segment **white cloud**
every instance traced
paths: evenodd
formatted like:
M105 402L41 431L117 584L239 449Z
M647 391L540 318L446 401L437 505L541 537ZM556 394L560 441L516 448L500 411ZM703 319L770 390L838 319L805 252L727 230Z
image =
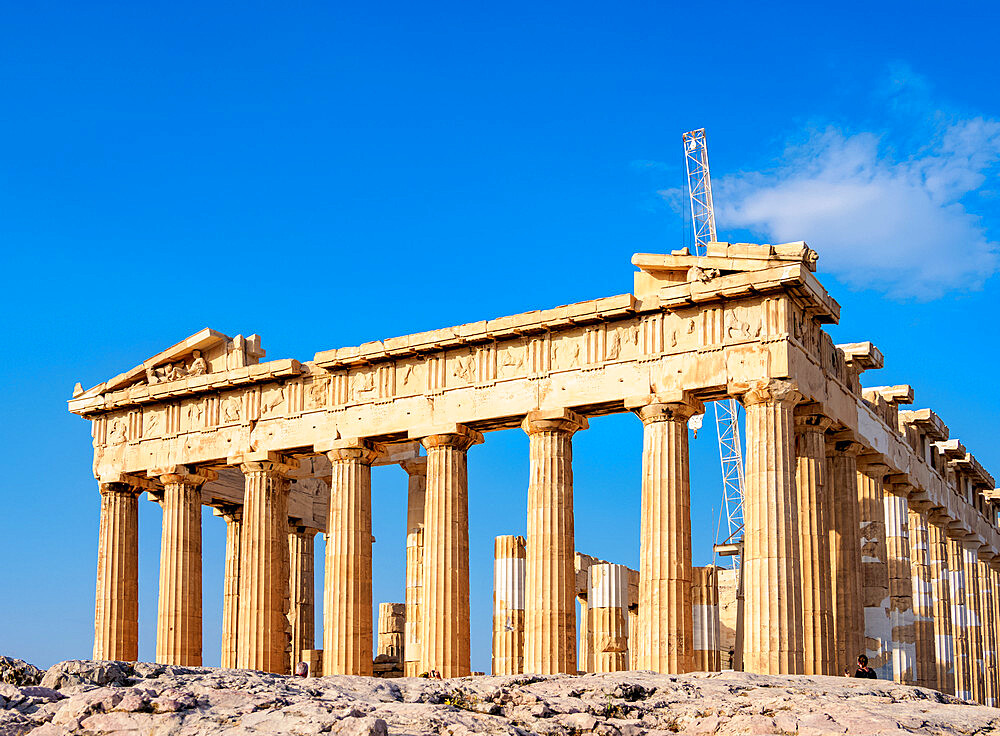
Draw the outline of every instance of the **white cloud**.
M832 272L854 287L875 289L899 298L934 299L951 290L976 289L997 269L999 244L990 240L980 217L968 208L1000 160L1000 122L979 118L942 122L940 118L922 149L900 159L892 155L881 136L871 133L846 134L835 127L813 133L806 143L790 146L775 171L723 177L713 182L720 234L731 228L747 228L762 235L771 242L805 240L820 253L820 269ZM983 191L985 201L993 192Z

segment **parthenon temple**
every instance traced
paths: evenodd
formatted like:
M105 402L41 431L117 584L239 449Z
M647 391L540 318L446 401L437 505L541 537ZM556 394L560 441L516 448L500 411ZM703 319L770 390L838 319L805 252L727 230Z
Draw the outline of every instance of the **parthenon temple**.
M712 401L734 397L745 407L745 469L740 660L750 673L839 675L864 652L881 677L935 688L990 705L1000 705L997 652L1000 623L1000 544L994 480L931 409L902 410L915 399L909 385L863 387L862 374L882 368L883 356L870 341L836 345L822 326L839 321L840 307L815 277L817 254L802 242L777 245L710 243L706 253L636 254L633 293L318 352L311 361L266 360L260 339L204 330L88 391L77 385L68 408L91 421L100 507L94 659L136 660L138 653L138 498L144 491L163 509L155 661L180 665L202 664L201 506L212 506L227 524L221 665L286 674L301 659L329 674L372 675L374 654L399 660L401 674L470 675L470 576L467 456L495 430L520 427L529 437L526 534L497 537L494 576L493 670L544 674L642 669L668 673L718 669L730 660L720 652L718 567L693 568L688 421ZM574 531L573 442L591 417L631 412L643 428L637 570L589 557L577 549ZM405 603L384 607L383 623L373 621L371 468L386 463L400 465L408 477ZM317 532L326 535L321 650L316 648L313 543Z

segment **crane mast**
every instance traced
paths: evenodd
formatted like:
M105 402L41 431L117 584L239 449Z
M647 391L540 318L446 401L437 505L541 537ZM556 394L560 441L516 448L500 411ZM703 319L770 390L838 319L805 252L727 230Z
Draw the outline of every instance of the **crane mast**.
M735 544L742 538L743 526L743 508L744 470L739 422L739 403L733 399L714 402L714 407L719 445L722 476L723 496L722 512L727 518L727 536L722 544ZM693 229L695 255L702 256L706 254L706 244L717 241L717 236L705 128L685 132L682 137L684 150ZM734 568L739 566L739 556L733 555Z

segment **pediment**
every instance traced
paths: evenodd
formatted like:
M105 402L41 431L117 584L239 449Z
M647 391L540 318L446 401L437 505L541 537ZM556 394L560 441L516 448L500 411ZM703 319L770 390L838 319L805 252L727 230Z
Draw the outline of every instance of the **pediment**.
M152 385L172 382L256 364L266 353L260 346L260 337L255 335L245 338L241 335L231 337L210 328L205 328L151 357L131 369L85 391L78 384L73 394L74 399L89 398L139 385Z

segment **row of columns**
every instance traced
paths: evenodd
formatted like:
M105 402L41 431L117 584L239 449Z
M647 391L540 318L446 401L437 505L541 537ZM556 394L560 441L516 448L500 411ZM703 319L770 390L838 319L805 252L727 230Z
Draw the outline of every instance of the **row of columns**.
M744 514L744 668L754 672L836 674L865 650L873 664L901 682L922 678L944 689L953 677L955 692L985 699L996 696L996 677L982 678L983 666L995 661L997 578L992 566L936 525L932 510L910 510L907 487L885 483L886 466L859 454L860 447L849 438L830 434L830 421L806 405L792 382L771 380L753 383L744 394L747 443ZM427 457L413 464L408 496L405 673L435 671L446 677L470 674L467 450L483 436L468 427L453 425L420 438ZM312 635L311 601L305 587L308 539L289 539L287 516L288 474L295 461L269 455L242 462L247 487L241 516L228 514L223 658L239 667L283 672ZM674 392L628 405L643 422L640 570L634 666L664 672L684 672L695 668L687 420L704 407L685 393ZM522 609L506 607L523 615L523 671L542 674L576 671L572 435L587 426L586 419L568 410L531 412L521 425L529 437L530 466ZM371 468L378 448L366 439L334 441L328 452L332 467L325 567L323 673L370 674L372 665ZM187 468L160 473L164 513L157 660L177 664L201 664L200 486L208 477ZM136 488L108 483L103 488L94 657L134 659L137 654Z

